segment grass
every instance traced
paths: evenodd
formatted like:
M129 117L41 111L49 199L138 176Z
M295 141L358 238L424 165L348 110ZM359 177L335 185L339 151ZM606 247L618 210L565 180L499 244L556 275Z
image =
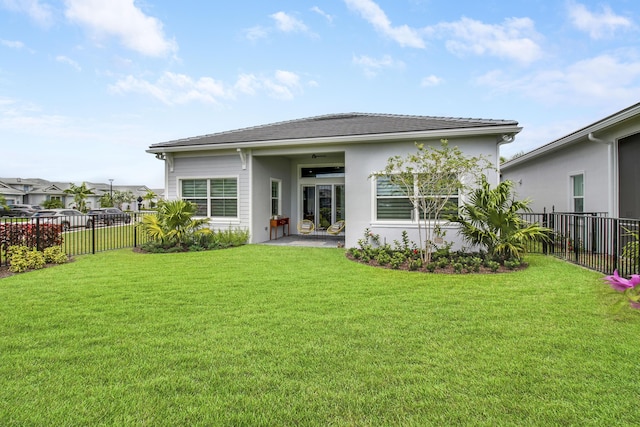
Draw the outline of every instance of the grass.
M122 250L80 257L75 262L0 280L0 403L0 425L533 425L639 425L637 363L639 359L640 313L629 310L611 312L616 296L600 279L601 275L549 257L531 256L528 270L500 275L434 275L378 269L350 262L339 249L250 246L211 252L148 255Z
M146 235L138 228L136 231L136 225L132 224L117 224L109 227L97 226L93 229L80 228L72 231L63 233L63 247L66 252L74 255L91 253L95 250L97 252L108 250L115 248L134 247L134 238L138 246L147 239ZM137 232L137 236L134 236Z

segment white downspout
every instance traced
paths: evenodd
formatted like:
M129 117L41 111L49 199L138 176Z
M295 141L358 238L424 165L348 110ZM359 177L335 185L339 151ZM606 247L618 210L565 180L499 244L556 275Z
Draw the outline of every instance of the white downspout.
M615 169L614 164L614 155L613 151L614 147L613 141L608 141L595 137L593 133L589 133L588 136L589 141L596 142L602 144L607 145L607 171L608 187L610 190L608 197L608 215L612 217L618 217L615 201L618 190L618 184L614 175Z
M496 159L497 159L496 163L497 167L497 182L493 185L498 185L501 180L501 175L500 164L501 166L500 157L500 146L511 143L515 140L515 134L503 134L499 140L498 140L496 152Z

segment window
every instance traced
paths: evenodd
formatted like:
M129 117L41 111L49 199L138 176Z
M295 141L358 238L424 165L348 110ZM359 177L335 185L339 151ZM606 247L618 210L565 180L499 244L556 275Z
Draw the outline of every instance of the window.
M572 206L573 212L577 212L579 213L584 212L584 175L582 174L571 176L572 194Z
M407 191L406 187L393 184L388 177L380 177L376 178L376 216L376 220L393 220L410 221L422 217L422 211L414 208ZM449 195L444 194L433 196L435 198L439 197L443 199L448 198L446 206L441 210L440 215L453 214L457 212L459 198L457 193ZM414 186L413 192L417 195L419 190Z
M281 215L281 181L279 180L271 179L271 216Z
M407 194L405 189L393 184L387 177L378 177L376 180L376 220L411 220L413 213L413 206Z
M237 178L214 178L212 179L187 179L181 180L181 195L182 199L196 204L197 208L196 216L221 217L229 217L234 218L238 216Z

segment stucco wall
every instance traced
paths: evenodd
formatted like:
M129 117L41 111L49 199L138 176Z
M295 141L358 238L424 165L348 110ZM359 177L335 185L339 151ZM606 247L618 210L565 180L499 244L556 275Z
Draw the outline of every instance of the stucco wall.
M280 157L267 157L251 156L252 190L252 232L251 241L255 243L269 240L269 220L271 216L271 178L281 180L281 205L282 207L281 216L293 218L291 212L291 188L290 162L288 159ZM290 228L295 226L295 221L291 220ZM278 229L279 236L282 232L282 228Z
M407 231L411 240L419 243L418 222L402 221L376 221L374 214L374 189L372 179L367 178L373 173L384 169L389 157L397 155L404 157L408 154L417 152L415 142L398 142L389 144L361 144L349 146L345 152L346 175L345 180L347 192L346 207L348 222L348 231L346 237L346 247L357 246L357 242L363 235L366 228L379 235L387 242L392 244L394 240L400 240L403 230ZM484 154L495 166L497 149L495 136L470 138L449 139L449 146L457 146L469 157ZM454 243L454 248L460 248L462 243L454 226L443 226L446 233L445 240ZM497 174L495 170L491 170L486 172L489 181L493 183L497 182ZM415 141L440 147L440 140L427 140L425 141Z
M554 207L557 212L569 212L573 211L571 196L571 175L584 174L584 211L589 212L608 212L609 197L612 186L608 178L608 147L604 144L585 140L527 162L502 170L502 180L512 180L515 184L515 188L519 198L532 198L531 208L536 212L542 212L545 207L550 212Z

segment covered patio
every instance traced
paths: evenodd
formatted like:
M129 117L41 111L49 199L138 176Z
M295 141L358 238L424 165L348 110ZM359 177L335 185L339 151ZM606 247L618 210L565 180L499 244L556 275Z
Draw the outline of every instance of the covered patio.
M343 235L332 236L325 233L324 235L302 235L294 234L263 242L260 244L271 245L290 246L313 247L332 247L330 248L344 247L345 243L345 236Z

